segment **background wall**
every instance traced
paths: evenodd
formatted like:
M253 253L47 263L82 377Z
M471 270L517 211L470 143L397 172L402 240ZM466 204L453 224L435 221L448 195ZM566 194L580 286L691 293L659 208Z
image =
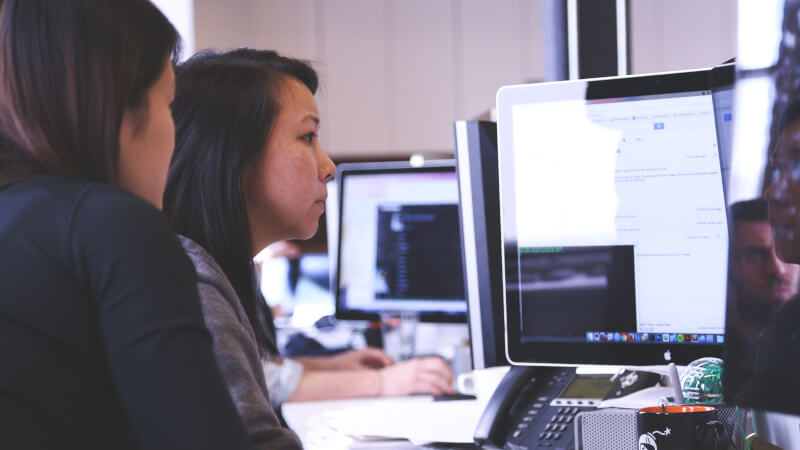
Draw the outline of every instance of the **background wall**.
M336 158L372 156L405 156L411 153L452 154L452 122L457 119L474 118L486 114L494 103L498 86L542 79L543 71L540 7L538 0L504 0L499 2L480 0L231 0L224 2L213 0L195 0L196 48L229 48L243 45L275 49L284 54L313 61L321 76L322 88L318 96L322 116L321 143Z
M411 152L444 157L452 154L452 121L485 116L494 105L496 90L503 85L540 81L544 76L541 0L193 0L195 49L247 46L274 49L283 54L312 61L320 73L322 85L317 97L322 114L321 143L335 159L407 157ZM632 74L710 66L735 56L735 0L630 0L630 45Z
M736 0L630 0L629 12L631 73L645 73L706 67L721 63L736 56L737 44L736 21L737 23Z
M182 37L181 60L185 59L194 53L194 39L195 35L194 24L194 0L151 0L169 19Z

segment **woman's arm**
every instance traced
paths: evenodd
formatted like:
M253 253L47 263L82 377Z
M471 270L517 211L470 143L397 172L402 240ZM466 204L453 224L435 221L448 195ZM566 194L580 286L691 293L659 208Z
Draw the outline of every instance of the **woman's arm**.
M235 298L227 298L216 285L203 281L201 276L199 291L205 322L212 336L214 354L229 392L250 437L257 449L301 449L301 444L296 435L290 430L281 426L272 408L261 363L255 341L244 327L241 320L247 321L246 317L238 317L232 305L232 301L238 302L232 287L224 291Z
M376 370L369 369L353 370L317 370L305 371L297 387L288 399L292 401L307 401L362 397L399 396L420 393L435 395L440 395L453 392L451 385L453 380L452 372L443 359L436 357L426 357L413 359Z
M77 276L94 303L86 306L96 309L102 345L120 403L141 449L251 449L249 440L228 393L213 356L211 339L204 325L198 298L194 271L170 226L159 212L141 200L111 187L99 185L86 193L74 210L67 234Z
M346 351L336 355L315 357L293 358L298 362L302 364L306 370L343 370L366 369L377 369L389 366L395 363L393 359L381 349L371 347L362 348L362 349Z

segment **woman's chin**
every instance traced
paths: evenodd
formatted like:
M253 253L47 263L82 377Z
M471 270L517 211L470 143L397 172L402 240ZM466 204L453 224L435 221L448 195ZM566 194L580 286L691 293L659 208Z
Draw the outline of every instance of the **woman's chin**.
M318 222L314 222L313 226L307 227L305 229L298 233L296 239L306 240L312 238L317 233L318 229Z

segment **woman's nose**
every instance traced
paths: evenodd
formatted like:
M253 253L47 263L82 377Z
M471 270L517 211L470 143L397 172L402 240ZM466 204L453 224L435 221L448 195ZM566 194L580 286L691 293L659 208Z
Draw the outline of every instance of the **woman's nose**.
M335 176L336 167L334 163L330 157L324 151L320 150L321 157L320 166L320 177L324 183L325 182L330 181Z

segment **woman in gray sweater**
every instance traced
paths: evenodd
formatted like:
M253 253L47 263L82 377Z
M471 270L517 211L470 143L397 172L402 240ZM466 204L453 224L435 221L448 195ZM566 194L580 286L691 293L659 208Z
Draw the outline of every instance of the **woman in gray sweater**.
M315 234L326 197L326 183L334 176L335 166L316 140L321 118L314 98L318 76L308 64L267 51L240 49L225 53L209 52L196 55L176 69L176 92L172 107L176 128L176 143L164 197L164 210L178 233L184 236L183 243L198 272L200 296L207 326L211 332L218 363L244 423L261 449L297 445L295 435L279 426L271 407L270 394L282 401L430 393L436 395L451 392L452 372L443 360L434 356L395 364L384 352L371 348L347 352L334 357L285 360L278 354L270 312L257 289L252 257L272 243L285 239L308 238Z

